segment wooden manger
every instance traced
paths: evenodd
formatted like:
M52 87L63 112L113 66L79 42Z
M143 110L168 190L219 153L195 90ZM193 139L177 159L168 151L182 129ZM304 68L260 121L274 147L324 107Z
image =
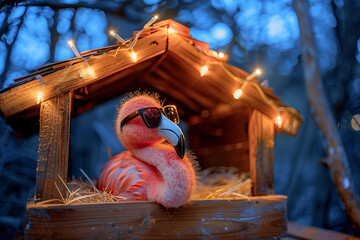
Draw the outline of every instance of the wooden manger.
M153 202L136 202L68 205L56 204L38 205L30 202L27 207L27 224L25 231L27 238L67 239L99 238L106 239L128 238L155 239L184 238L190 239L205 238L232 239L237 238L269 238L286 236L286 196L273 195L273 149L275 132L282 131L295 136L303 120L297 111L280 102L280 98L272 94L272 89L260 86L255 79L249 80L240 99L235 100L231 94L243 84L249 74L227 63L208 49L207 44L191 38L188 28L172 20L167 20L155 24L153 28L147 29L141 32L139 39L133 49L137 54L137 62L132 61L128 47L111 46L82 53L82 58L75 58L41 67L37 72L16 80L14 85L0 91L0 108L2 116L20 135L30 134L39 129L38 163L36 181L36 201L61 198L54 184L59 187L60 192L64 194L66 190L59 177L67 180L67 175L71 116L75 116L87 111L104 102L139 88L158 92L167 99L167 104L176 104L179 110L180 118L188 124L189 147L194 150L202 167L221 165L238 167L239 171L250 172L252 183L252 198L237 200L197 200L177 210L164 208ZM43 92L40 105L36 103L39 91ZM201 77L201 68L206 65L209 70ZM275 124L275 119L281 115L281 124Z

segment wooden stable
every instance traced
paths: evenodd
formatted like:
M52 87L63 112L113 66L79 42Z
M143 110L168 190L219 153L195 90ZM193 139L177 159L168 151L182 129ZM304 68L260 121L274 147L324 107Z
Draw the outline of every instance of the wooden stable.
M221 239L248 238L269 238L286 236L286 196L273 195L273 149L275 132L283 131L295 136L303 120L297 111L280 102L280 98L272 94L272 89L260 86L255 79L251 79L240 99L235 100L231 94L244 83L247 73L225 62L209 50L208 44L192 39L188 28L172 20L165 20L141 32L139 39L133 49L138 55L137 63L133 61L126 46L115 45L82 53L82 58L75 58L41 67L37 72L15 80L15 84L0 91L0 108L2 116L20 135L30 134L39 129L38 163L36 181L36 201L61 198L54 184L65 194L65 189L59 177L67 179L71 117L89 110L102 103L131 91L139 89L159 92L162 98L167 99L166 104L177 104L181 120L187 122L189 147L194 150L202 167L221 165L238 167L239 171L250 171L253 197L248 200L200 200L176 210L164 208L152 202L139 202L67 205L56 204L40 205L29 203L27 210L27 225L25 232L28 238L76 239L91 238L113 239L122 238L160 239L179 238L217 238ZM37 105L37 95L39 91L43 91L42 103ZM205 64L209 70L204 76L200 76L200 70ZM282 120L281 125L276 125L275 120L280 112ZM92 68L94 75L89 73L88 66ZM169 27L177 32L168 31Z

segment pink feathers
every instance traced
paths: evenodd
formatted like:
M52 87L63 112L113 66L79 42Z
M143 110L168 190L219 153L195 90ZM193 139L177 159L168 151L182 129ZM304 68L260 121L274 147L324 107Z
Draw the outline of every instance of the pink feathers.
M157 108L161 108L159 102L147 95L134 96L120 107L116 123L116 129L118 137L122 143L129 151L125 151L115 156L106 163L102 169L98 181L98 186L100 190L111 192L115 195L122 196L129 200L148 200L155 201L166 207L179 207L188 201L195 185L195 174L188 154L183 155L178 150L184 143L184 138L180 128L173 122L168 119L161 112L159 128L148 128L143 121L142 116L138 115L140 109L152 107ZM123 119L130 115L134 117L121 128L120 125ZM164 136L169 141L165 142Z
M146 182L149 178L150 174L154 174L148 165L138 160L128 151L125 151L115 156L106 163L101 171L98 181L98 188L105 191L110 192L115 195L122 196L129 200L146 200L146 187L145 189Z

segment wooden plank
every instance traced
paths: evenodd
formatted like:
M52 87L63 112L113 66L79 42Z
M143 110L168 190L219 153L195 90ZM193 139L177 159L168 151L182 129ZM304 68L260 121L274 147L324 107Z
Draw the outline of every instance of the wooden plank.
M287 107L287 105L281 103L279 97L275 96L271 93L271 89L265 87L264 94L268 100L265 100L254 85L258 85L257 80L251 80L252 84L248 84L244 90L244 92L240 99L235 100L232 95L242 84L244 80L249 74L225 63L214 61L210 61L206 55L197 50L194 46L190 44L184 39L175 35L169 35L169 56L176 56L179 60L178 71L191 72L193 77L189 79L182 78L184 74L177 74L176 81L183 83L190 80L193 82L192 85L184 84L183 87L187 87L187 91L196 90L198 95L211 96L210 100L215 98L218 103L222 102L231 105L232 111L240 102L260 111L272 119L276 119L278 112L278 107ZM283 111L290 123L285 125L280 126L282 130L293 136L296 135L301 125L302 119L301 115L296 111L290 108L284 108ZM200 69L207 64L209 71L201 78L199 77ZM274 105L269 104L269 100L273 101ZM233 76L237 76L239 80L235 80Z
M349 240L354 239L352 240L359 239L359 238L346 234L329 230L313 227L309 226L305 226L294 222L288 222L288 236L293 237L305 240Z
M252 197L248 200L197 200L179 209L166 209L154 202L137 202L67 205L39 205L29 204L27 211L28 224L25 228L26 238L33 239L175 239L255 239L279 237L284 237L286 233L287 222L286 218L287 200L285 196L274 195L263 197Z
M95 79L87 72L87 67L85 62L75 64L51 74L43 76L44 86L44 100L52 98L58 94L71 91L94 82L99 81L108 76L129 68L149 59L162 54L167 50L167 31L158 31L150 36L140 39L133 49L137 53L138 59L136 63L132 61L128 50L123 51L119 51L115 57L116 50L112 50L105 54L93 57L88 60L88 62L95 74ZM41 83L37 80L34 80L10 89L0 95L0 108L4 117L7 118L28 108L37 104L37 94L41 87Z
M71 98L71 93L65 93L41 103L40 116L39 149L38 147L38 160L36 180L36 199L40 200L57 199L61 199L60 195L56 188L55 184L59 187L61 194L65 196L66 189L59 177L59 176L66 182L67 178L70 130Z
M248 84L241 99L235 101L231 95L241 83L237 82L227 73L231 72L241 80L249 75L241 70L222 62L213 61L190 42L187 28L180 24L170 20L162 22L159 26L166 27L176 25L178 33L170 34L166 31L153 29L144 31L144 34L150 32L148 36L140 38L135 47L139 60L136 64L129 58L129 51L119 51L117 57L113 57L116 51L113 46L93 51L108 51L101 55L90 57L88 62L96 74L95 79L86 73L86 64L80 59L55 63L44 67L44 71L48 69L55 69L59 71L42 77L45 83L44 90L44 100L49 99L60 93L91 85L105 87L109 88L110 81L100 82L111 75L122 75L123 80L132 78L132 76L120 73L130 69L140 72L144 68L140 67L146 60L158 58L169 49L167 56L154 70L154 74L149 73L147 78L146 74L142 78L147 85L153 86L163 92L172 91L171 93L179 102L185 100L184 104L198 113L204 109L211 109L214 105L223 103L229 105L231 112L240 105L246 104L252 108L257 109L274 119L277 114L277 109L262 98L258 91L252 84ZM24 113L26 109L36 106L36 95L42 84L38 80L31 80L20 84L0 93L0 108L5 118L10 120L15 116ZM296 134L301 124L301 115L294 111L284 115L284 122L280 128L292 135ZM271 89L264 88L265 93L269 99L273 100L276 105L287 106L280 103L278 98L271 93ZM206 64L210 68L204 77L200 77L200 68ZM82 105L95 106L98 102L87 98L91 103L86 103ZM287 109L282 113L288 113Z
M217 166L233 167L237 168L238 172L249 172L250 167L249 166L249 154L248 147L247 143L240 143L236 144L229 144L224 146L216 147L212 147L196 149L191 148L195 153L198 161L202 169L205 169L210 167Z
M273 194L273 157L274 135L274 125L273 121L259 111L254 110L250 117L248 136L249 134L249 144L250 166L250 173L252 181L252 189L253 195L257 196Z

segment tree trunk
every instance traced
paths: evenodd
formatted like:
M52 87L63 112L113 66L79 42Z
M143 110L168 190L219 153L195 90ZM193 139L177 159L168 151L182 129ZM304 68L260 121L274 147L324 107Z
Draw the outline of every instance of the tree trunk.
M324 93L323 87L319 71L319 67L312 28L311 19L309 13L309 4L307 0L293 0L293 7L297 15L300 31L302 54L302 59L305 82L307 90L308 100L314 119L322 134L325 140L327 157L327 165L341 199L345 205L346 212L356 233L360 234L360 210L358 206L358 200L354 190L354 184L352 180L346 154L334 118L332 111Z

